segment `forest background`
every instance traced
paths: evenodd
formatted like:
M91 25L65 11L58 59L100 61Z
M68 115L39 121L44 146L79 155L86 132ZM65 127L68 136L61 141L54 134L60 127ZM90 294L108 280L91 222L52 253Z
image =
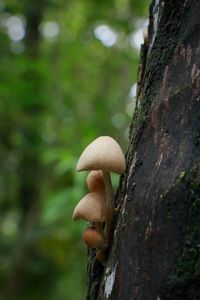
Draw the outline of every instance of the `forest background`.
M85 184L86 173L76 173L75 168L79 156L87 144L100 135L109 135L115 138L126 152L129 126L134 110L140 45L143 41L143 33L148 24L147 20L150 1L144 0L84 0L28 0L10 0L4 1L0 0L0 54L1 58L0 69L0 190L0 299L13 300L42 300L45 296L50 300L83 300L86 288L86 276L87 250L81 239L82 230L86 227L85 222L73 223L71 217L75 205L87 192ZM115 188L118 183L118 176L112 178Z

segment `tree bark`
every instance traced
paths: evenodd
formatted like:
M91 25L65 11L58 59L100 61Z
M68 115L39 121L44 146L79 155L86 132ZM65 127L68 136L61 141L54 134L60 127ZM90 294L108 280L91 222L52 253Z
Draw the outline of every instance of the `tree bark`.
M161 300L166 299L195 300L200 299L200 165L200 29L200 1L184 0L179 1L169 0L154 0L150 8L150 20L148 40L142 45L137 95L137 104L130 130L130 140L126 157L127 161L126 175L121 179L119 188L116 198L116 205L120 204L120 210L114 221L113 240L107 262L104 267L95 260L93 251L89 254L88 273L88 300L100 299L129 300Z

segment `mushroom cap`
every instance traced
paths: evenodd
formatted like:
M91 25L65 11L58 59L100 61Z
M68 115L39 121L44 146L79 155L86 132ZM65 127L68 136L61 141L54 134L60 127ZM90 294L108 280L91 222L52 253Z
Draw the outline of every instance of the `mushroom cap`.
M81 155L77 164L77 171L90 170L99 170L117 172L115 173L123 174L125 170L125 158L120 146L119 145L112 137L106 136L101 136L94 140L92 143L88 145Z
M102 170L94 170L96 171L91 171L88 175L86 181L87 186L91 193L92 192L105 192L105 187L103 174Z
M100 194L92 192L93 193L88 193L86 196L81 199L75 208L73 214L73 219L76 220L82 219L91 222L104 222L106 218L106 204L103 198Z
M85 243L91 248L96 248L100 246L105 243L105 240L103 236L96 230L92 228L86 228L88 229L84 230L83 235L84 236L82 236Z
M97 250L96 255L96 259L102 263L104 263L106 260L106 256L105 252L104 252L101 250Z

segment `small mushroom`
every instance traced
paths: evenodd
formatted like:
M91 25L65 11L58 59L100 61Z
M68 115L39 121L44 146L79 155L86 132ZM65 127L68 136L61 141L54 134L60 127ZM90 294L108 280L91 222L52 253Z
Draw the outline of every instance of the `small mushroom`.
M96 192L101 194L105 194L105 186L104 182L103 171L101 170L93 170L95 171L91 171L88 175L86 181L87 186L91 193L92 192Z
M90 192L94 192L99 193L104 200L105 202L105 187L104 183L103 174L102 170L97 170L99 171L94 170L96 171L91 171L88 175L86 180L86 184ZM95 229L101 234L104 235L103 228L103 223L101 222L95 222L94 225Z
M116 172L116 173L123 174L125 170L125 158L123 153L118 143L112 138L108 136L101 136L93 141L92 143L88 145L81 155L77 164L77 171L92 170L102 170L103 172L104 181L106 194L107 216L106 221L106 227L105 229L107 239L110 234L113 219L114 211L113 194L110 176L109 171Z
M103 265L106 260L106 256L105 252L101 250L97 250L96 253L96 259L102 263Z
M105 250L106 248L106 243L104 237L96 230L92 228L87 228L83 233L83 239L88 246L89 247L91 248L95 248L101 250Z
M73 220L77 220L82 219L93 223L96 222L104 222L106 219L106 206L105 202L101 196L100 194L92 192L93 193L88 193L86 196L81 199L75 208L73 214Z

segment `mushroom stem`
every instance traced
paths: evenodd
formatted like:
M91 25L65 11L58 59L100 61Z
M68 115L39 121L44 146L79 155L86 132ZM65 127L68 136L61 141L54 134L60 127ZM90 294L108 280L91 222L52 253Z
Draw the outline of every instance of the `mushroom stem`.
M111 230L113 218L114 212L113 195L112 185L110 175L110 173L106 171L103 171L104 179L105 189L106 195L106 199L107 213L105 227L105 234L107 239L109 240L109 238Z
M94 222L94 226L97 231L98 232L103 236L105 237L102 226L102 222Z
M93 223L95 230L104 238L104 242L100 245L96 248L102 251L105 251L107 248L107 240L102 226L102 222L96 222L94 223Z

